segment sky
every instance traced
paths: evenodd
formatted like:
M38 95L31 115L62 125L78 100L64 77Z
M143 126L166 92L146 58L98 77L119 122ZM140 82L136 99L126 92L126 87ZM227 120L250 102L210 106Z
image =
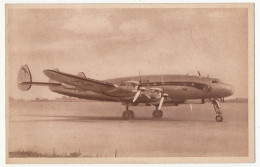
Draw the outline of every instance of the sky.
M27 92L19 91L16 85L17 73L21 65L27 64L32 74L33 81L41 81L48 82L48 78L41 72L45 69L52 69L57 68L61 71L73 74L83 71L87 77L102 80L120 77L139 75L139 69L142 75L159 74L192 74L197 75L197 70L203 75L217 78L234 86L236 91L233 97L248 97L248 33L247 8L131 8L36 8L10 8L7 12L7 20L6 38L7 52L6 59L9 93L10 97L27 99L40 98L54 98L62 96L49 91L47 87L38 87L34 86Z

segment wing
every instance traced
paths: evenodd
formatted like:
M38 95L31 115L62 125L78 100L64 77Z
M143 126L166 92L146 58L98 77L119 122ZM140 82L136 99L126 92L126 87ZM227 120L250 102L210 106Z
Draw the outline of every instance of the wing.
M51 79L61 83L64 83L82 89L98 93L102 93L108 91L110 91L118 87L117 86L115 84L103 81L91 79L86 77L75 75L69 74L62 72L54 70L44 70L44 74Z

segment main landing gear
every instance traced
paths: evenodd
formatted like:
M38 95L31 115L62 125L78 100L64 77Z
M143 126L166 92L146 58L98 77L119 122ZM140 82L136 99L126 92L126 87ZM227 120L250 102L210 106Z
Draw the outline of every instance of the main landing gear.
M156 106L156 110L154 110L152 116L153 114L153 118L158 119L162 118L163 114L162 110L158 110L158 106Z
M223 118L220 106L217 100L216 99L212 99L214 100L211 100L213 104L214 109L217 115L216 117L216 121L218 122L222 122L223 120Z
M125 120L129 120L134 119L135 115L134 117L134 112L132 110L128 110L128 106L126 106L126 110L122 113L122 118Z
M126 110L122 113L122 118L125 120L129 120L134 119L135 116L133 111L128 109L130 107L126 106ZM158 110L158 106L156 106L156 110L154 110L152 115L154 119L158 119L162 118L163 114L162 110Z

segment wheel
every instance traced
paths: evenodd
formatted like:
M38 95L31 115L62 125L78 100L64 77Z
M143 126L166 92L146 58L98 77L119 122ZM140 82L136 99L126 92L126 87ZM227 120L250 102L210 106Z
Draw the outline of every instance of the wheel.
M216 118L217 123L218 122L222 122L223 120L223 119L222 115L217 115Z
M153 117L156 119L158 119L162 118L163 114L164 113L160 110L154 110L153 113Z
M127 110L122 113L122 117L125 121L126 120L130 118L130 112L128 112L128 110Z
M127 110L122 113L122 118L125 120L129 120L134 118L134 112L130 110Z

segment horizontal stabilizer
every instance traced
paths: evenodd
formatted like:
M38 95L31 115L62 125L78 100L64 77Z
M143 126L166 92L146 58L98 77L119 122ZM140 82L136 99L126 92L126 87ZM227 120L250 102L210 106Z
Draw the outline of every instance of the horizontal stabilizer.
M45 86L58 86L62 84L60 83L55 83L41 82L21 82L17 84L22 85L29 85L30 83L30 85Z

